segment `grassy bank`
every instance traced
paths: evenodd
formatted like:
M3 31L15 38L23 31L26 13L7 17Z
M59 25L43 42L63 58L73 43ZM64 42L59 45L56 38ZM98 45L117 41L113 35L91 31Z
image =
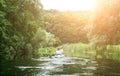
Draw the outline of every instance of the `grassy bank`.
M64 50L64 54L67 56L73 56L78 57L89 58L93 58L95 55L95 51L93 50L89 50L89 45L87 44L80 43L76 43L74 44L69 44L63 48Z
M62 47L64 51L65 56L81 57L84 58L95 58L97 54L97 58L104 58L111 59L115 60L120 61L120 45L107 45L107 46L106 50L102 51L104 50L100 50L103 48L98 48L94 50L90 49L90 46L87 44L79 43L75 43L73 44L69 44L60 46L58 47ZM39 49L34 51L34 53L35 57L46 56L50 55L54 55L56 50L56 48L54 47L48 47L44 48L39 48ZM105 53L101 53L104 54L105 57L101 57L104 56L100 54L100 51ZM97 51L99 50L99 52ZM97 53L98 52L98 55Z
M120 61L120 45L108 45L107 48L107 58Z
M105 59L106 57L107 59L111 59L115 60L120 61L120 45L107 45L107 46L106 50L102 51L104 50L100 50L100 48L98 48L94 50L90 49L90 46L87 44L79 43L75 43L77 44L69 44L63 48L64 50L64 54L67 56L84 57L85 58L95 58L97 54L96 51L99 50L99 51L104 52ZM99 54L98 54L97 58L103 58L104 58L104 57L101 56L103 55Z

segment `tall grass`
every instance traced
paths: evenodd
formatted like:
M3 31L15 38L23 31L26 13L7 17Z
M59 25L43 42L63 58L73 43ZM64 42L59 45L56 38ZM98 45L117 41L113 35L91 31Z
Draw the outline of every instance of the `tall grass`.
M90 58L95 56L95 51L89 50L89 45L87 44L80 43L77 43L73 44L68 44L67 46L63 47L64 51L64 54L67 56L72 56L79 57Z
M107 45L107 49L105 50L101 50L102 46L101 48L97 48L94 50L90 49L91 47L87 44L79 43L75 43L77 44L68 44L67 46L63 47L64 51L64 54L67 56L84 57L87 58L95 58L97 54L96 54L96 50L98 50L102 52L105 51L104 54L106 59L107 57L107 59L111 59L115 60L120 61L120 45ZM98 58L104 58L104 57L99 56L102 54L98 54L99 55ZM98 53L100 53L99 51Z
M108 54L108 58L111 59L120 61L120 45L108 45L107 48Z

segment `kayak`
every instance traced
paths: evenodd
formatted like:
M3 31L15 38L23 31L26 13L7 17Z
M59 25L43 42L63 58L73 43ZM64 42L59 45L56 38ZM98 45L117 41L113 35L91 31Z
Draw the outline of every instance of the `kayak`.
M65 56L62 54L57 55L53 56L56 58L61 58Z

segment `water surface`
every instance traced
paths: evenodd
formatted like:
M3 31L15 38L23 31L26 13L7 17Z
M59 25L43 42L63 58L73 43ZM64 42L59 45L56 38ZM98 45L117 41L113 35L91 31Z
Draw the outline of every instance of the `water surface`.
M120 63L115 61L105 59L103 60L99 60L101 59L97 60L87 59L83 58L71 57L55 58L41 57L42 58L34 59L32 60L34 61L18 62L14 62L12 61L8 62L4 62L4 64L1 64L1 68L2 70L0 72L0 76L120 76L120 72L119 67L120 69Z

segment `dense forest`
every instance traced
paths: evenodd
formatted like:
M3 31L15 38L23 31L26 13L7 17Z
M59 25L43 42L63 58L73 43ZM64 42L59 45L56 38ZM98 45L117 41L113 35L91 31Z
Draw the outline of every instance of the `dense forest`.
M42 4L38 1L40 0L8 0L10 1L4 0L0 0L0 50L1 48L0 54L0 58L9 60L10 59L16 59L21 57L26 58L31 56L34 55L34 50L41 47L52 46L58 43L59 41L59 39L52 34L41 28L41 26L46 22L44 21L43 20L43 16Z
M36 56L38 52L37 51L38 49L43 48L53 49L58 46L64 44L68 43L69 44L76 43L80 43L89 44L92 49L102 48L102 55L106 50L108 45L116 45L116 46L120 44L120 0L96 0L96 3L94 11L67 11L63 12L56 10L53 9L49 10L44 10L40 0L0 0L0 60L12 60L22 58L30 58Z

